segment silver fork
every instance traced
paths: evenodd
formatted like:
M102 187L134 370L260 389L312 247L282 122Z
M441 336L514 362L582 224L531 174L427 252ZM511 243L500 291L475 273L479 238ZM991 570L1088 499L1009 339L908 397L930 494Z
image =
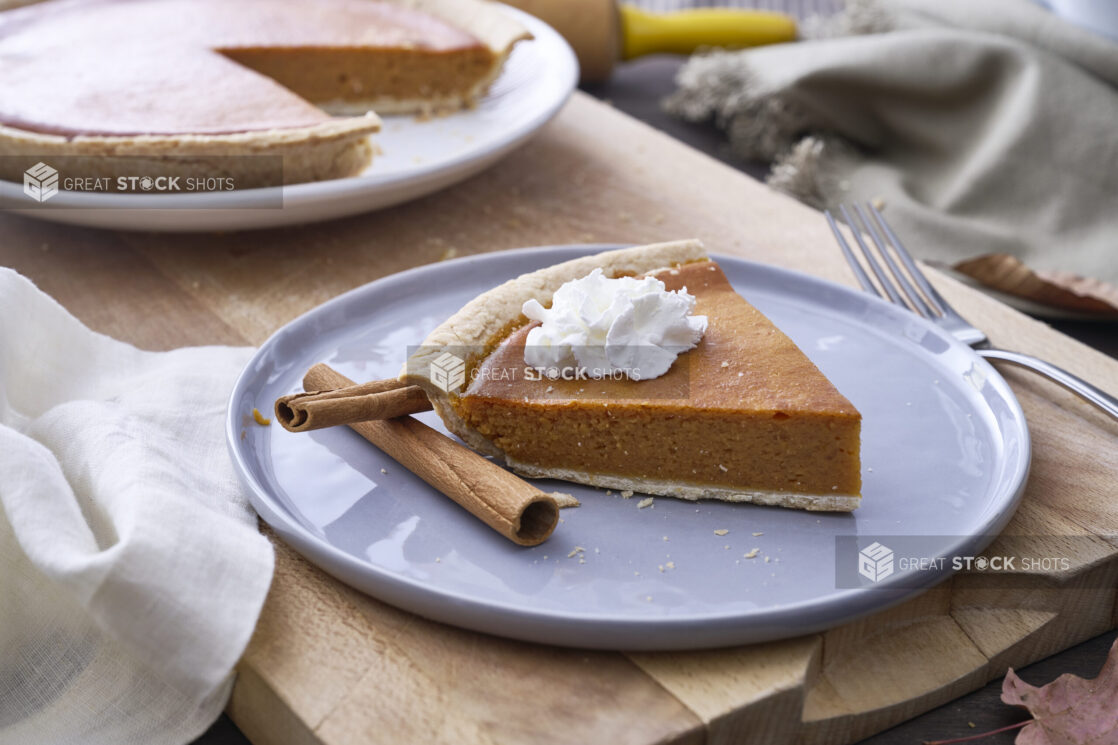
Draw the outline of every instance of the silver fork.
M867 263L885 294L880 291L863 268L829 210L824 213L847 261L864 290L908 309L944 328L958 340L972 347L978 355L988 359L1007 363L1032 370L1059 384L1118 420L1118 399L1076 376L1050 363L1029 355L993 347L984 333L969 323L951 307L928 281L881 214L872 204L855 205L852 210L860 218L861 228L845 205L840 206L840 211ZM863 231L868 234L888 270L888 275L862 236ZM907 272L907 276L894 258L894 253Z

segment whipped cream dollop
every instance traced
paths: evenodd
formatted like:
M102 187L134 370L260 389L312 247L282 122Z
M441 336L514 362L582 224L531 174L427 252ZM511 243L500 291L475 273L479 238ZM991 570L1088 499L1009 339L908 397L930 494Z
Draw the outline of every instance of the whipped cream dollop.
M585 277L566 282L554 294L551 309L545 308L535 299L524 302L522 313L540 325L530 330L526 340L525 363L550 378L567 377L572 369L581 377L598 378L626 376L635 380L655 379L667 372L678 355L694 347L706 331L707 317L691 315L696 299L685 290L668 291L663 282L653 277L607 278L599 268Z

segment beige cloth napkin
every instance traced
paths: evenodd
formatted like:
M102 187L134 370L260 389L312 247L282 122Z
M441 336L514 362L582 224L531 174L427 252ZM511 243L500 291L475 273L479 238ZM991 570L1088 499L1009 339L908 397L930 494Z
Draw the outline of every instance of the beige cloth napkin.
M1030 292L1038 299L1090 311L1118 305L1118 88L1118 43L1065 22L1029 0L852 0L843 16L806 29L819 38L772 47L697 55L680 70L677 92L664 103L670 112L694 121L711 119L726 129L733 148L745 158L776 160L769 183L820 208L856 200L882 200L887 216L914 254L954 265L1004 289Z
M0 743L7 745L181 745L197 738L220 713L231 689L231 672L252 633L272 577L273 553L233 473L224 440L225 407L235 378L253 350L223 347L187 348L164 353L146 352L90 331L29 281L9 269L0 269Z

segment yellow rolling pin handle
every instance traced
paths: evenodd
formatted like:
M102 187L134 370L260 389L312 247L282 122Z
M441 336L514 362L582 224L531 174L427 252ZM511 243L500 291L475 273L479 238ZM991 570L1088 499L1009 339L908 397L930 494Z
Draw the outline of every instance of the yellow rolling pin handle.
M724 8L698 8L667 13L652 13L624 4L619 7L622 31L622 59L630 59L653 53L689 54L704 46L736 48L793 41L798 37L795 20L787 15L770 12Z

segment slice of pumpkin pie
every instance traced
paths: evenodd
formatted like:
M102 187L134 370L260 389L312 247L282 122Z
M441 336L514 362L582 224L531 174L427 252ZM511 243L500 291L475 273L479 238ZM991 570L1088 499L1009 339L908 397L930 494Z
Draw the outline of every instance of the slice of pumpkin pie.
M721 269L697 241L681 241L613 251L573 260L523 275L479 296L432 332L406 365L400 378L423 387L446 426L476 450L502 458L514 470L526 476L557 478L596 486L693 500L706 498L817 510L850 511L860 504L860 414L783 332L734 290ZM465 373L447 376L447 362L461 359Z

